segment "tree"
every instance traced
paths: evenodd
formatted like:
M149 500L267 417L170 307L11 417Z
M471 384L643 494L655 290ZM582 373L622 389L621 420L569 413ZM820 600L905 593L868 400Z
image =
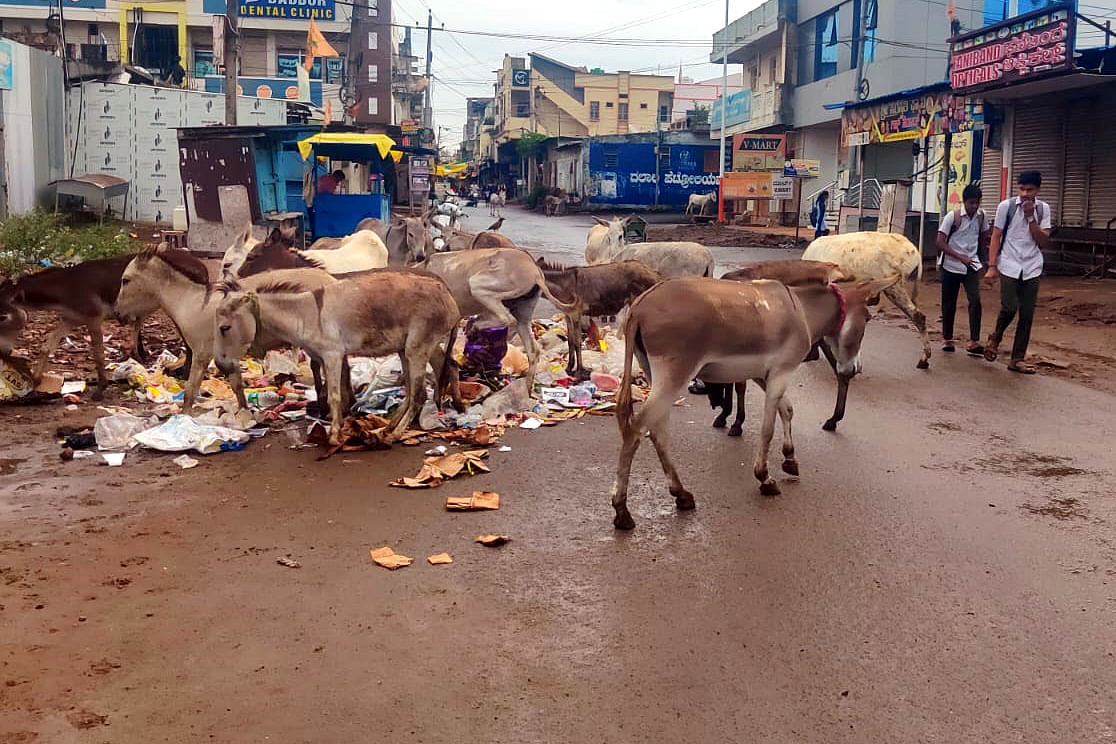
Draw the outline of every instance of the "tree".
M542 144L547 138L545 134L530 132L524 132L520 139L516 143L517 152L521 159L527 159L541 157L542 153Z
M709 108L699 105L687 113L690 125L707 125L709 122Z

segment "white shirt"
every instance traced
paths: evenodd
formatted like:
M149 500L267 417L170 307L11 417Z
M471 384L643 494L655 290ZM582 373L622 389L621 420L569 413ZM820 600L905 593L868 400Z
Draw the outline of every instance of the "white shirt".
M941 221L939 232L947 237L950 248L959 254L971 259L968 263L979 269L980 265L977 259L981 228L988 229L986 218L982 210L978 209L971 218L964 210L960 210L960 223L956 230L952 230L958 210L950 210ZM956 258L943 253L941 266L944 270L957 274L966 274L969 268Z
M1007 231L1003 233L997 267L1000 274L1009 278L1027 280L1036 278L1042 274L1044 262L1042 251L1030 233L1030 227L1020 204L1016 209ZM994 226L1003 229L1010 208L1013 203L1019 204L1021 198L1017 196L1001 202L997 208ZM1051 227L1051 210L1048 204L1040 200L1036 200L1035 211L1035 220L1041 215L1040 228L1048 231Z

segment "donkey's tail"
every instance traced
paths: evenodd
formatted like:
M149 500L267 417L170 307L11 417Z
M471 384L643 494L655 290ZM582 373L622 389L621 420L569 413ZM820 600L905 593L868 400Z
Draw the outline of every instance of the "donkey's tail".
M464 411L464 406L460 393L459 380L456 370L456 365L453 359L453 352L458 330L458 323L455 322L450 331L447 338L441 367L438 377L435 397L440 411L441 409L441 402L448 386L452 403L459 412Z
M562 312L568 314L576 312L578 308L575 304L567 304L557 299L551 292L542 273L541 269L539 269L539 277L536 283L544 297Z
M635 315L629 309L629 314L624 324L625 351L623 372L616 401L617 403L616 416L622 437L626 440L632 435L632 417L633 409L632 386L633 380L632 363L637 344L641 344L642 340Z

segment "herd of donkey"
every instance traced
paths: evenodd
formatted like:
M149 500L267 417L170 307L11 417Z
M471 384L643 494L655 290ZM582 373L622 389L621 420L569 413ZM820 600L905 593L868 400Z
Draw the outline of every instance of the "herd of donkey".
M663 443L672 403L692 380L703 380L714 403L724 409L713 425L725 426L736 391L738 416L729 434L741 434L745 382L752 380L764 390L765 406L753 470L764 495L780 493L768 469L768 453L777 415L783 423L783 472L798 475L791 428L793 411L786 392L793 373L802 362L824 355L837 375L838 393L834 414L823 426L832 432L843 417L849 381L860 371L860 347L871 306L883 293L916 325L924 347L917 366L928 367L930 348L925 319L907 289L911 277L916 298L921 263L916 247L901 234L851 233L817 238L798 260L761 262L714 279L714 257L708 248L695 242L625 242L626 218L600 219L588 230L585 265L568 268L537 260L498 231L500 223L450 250L432 250L429 215L365 221L346 239L324 239L300 251L293 231L276 229L259 241L249 225L226 252L215 282L206 263L190 252L161 244L136 254L47 269L0 283L0 358L37 380L60 341L80 325L89 329L100 395L107 384L101 326L107 317L135 325L135 356L143 358L142 319L160 309L172 319L187 346L189 370L182 409L188 414L212 362L228 378L241 406L245 406L240 359L285 345L303 349L311 359L320 399L330 420L330 442L337 443L349 401L347 356L401 356L406 397L392 419L390 436L398 436L414 422L427 398L427 366L433 371L438 409L447 397L460 406L451 354L461 319L477 316L480 324L507 326L520 340L528 358L527 391L531 391L540 353L531 326L541 296L567 317L570 374L581 375L582 323L601 316L619 316L626 350L616 409L622 443L612 496L616 528L635 526L625 501L632 459L645 433L655 446L679 509L694 508L693 496L684 489ZM32 368L12 353L30 311L56 311L61 317ZM638 413L633 412L633 355L652 389Z

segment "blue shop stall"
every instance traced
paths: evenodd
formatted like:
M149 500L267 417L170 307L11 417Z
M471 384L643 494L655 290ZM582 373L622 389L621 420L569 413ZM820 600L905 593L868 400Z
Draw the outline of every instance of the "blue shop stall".
M351 234L360 220L374 218L386 221L390 219L391 194L395 191L396 165L404 153L388 135L341 132L322 132L298 141L298 152L305 164L304 189L309 228L314 238L327 237L341 237ZM339 169L348 174L343 193L321 191L322 178ZM339 167L345 163L364 167L346 169Z

